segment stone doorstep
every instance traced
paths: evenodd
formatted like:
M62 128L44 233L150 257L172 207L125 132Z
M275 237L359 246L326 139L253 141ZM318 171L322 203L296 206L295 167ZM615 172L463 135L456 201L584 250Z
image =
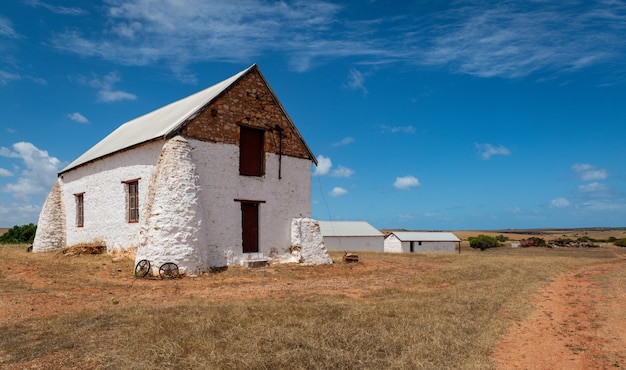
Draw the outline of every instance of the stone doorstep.
M252 259L242 260L241 262L242 266L249 268L259 268L268 267L269 265L269 259L265 258L258 258L256 259Z

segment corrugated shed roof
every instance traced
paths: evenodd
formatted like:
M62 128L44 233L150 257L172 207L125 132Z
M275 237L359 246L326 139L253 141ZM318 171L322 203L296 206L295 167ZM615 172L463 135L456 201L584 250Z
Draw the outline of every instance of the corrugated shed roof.
M449 232L394 232L392 233L402 241L454 241L456 242L461 240L453 233Z
M269 89L274 93L257 66L253 65L225 80L192 95L167 105L123 124L63 169L60 174L74 168L110 154L159 138L165 138L169 135L176 132L186 123L199 114L204 107L225 92L228 88L253 69L257 70ZM313 161L317 164L316 159L304 141L300 136ZM278 100L275 100L288 118L289 116ZM295 133L300 134L294 124Z
M384 236L381 232L365 221L319 221L321 232L323 236Z

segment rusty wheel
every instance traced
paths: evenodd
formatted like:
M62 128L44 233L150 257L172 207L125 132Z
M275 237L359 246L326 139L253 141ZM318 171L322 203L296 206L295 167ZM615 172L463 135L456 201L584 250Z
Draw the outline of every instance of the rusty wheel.
M150 271L150 266L151 268L150 262L144 259L139 261L135 267L135 271L134 272L136 277L143 277L147 276Z
M169 262L162 265L159 270L159 274L162 279L174 279L178 277L179 273L178 267L175 263Z

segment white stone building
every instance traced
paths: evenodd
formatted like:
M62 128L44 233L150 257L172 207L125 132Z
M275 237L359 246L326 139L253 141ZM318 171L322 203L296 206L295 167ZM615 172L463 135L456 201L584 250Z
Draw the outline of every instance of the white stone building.
M136 251L136 261L148 259L154 268L165 262L175 262L183 273L194 275L211 268L239 263L246 259L294 257L291 253L296 249L300 263L332 263L323 246L316 222L309 219L311 211L311 166L316 159L257 66L253 66L213 86L125 123L62 170L42 209L32 251L40 252L86 243L104 243L109 252ZM301 225L308 223L309 235L300 235ZM314 243L317 251L300 251ZM294 231L292 224L300 225Z
M428 252L441 252L454 253L456 249L460 244L461 240L453 233L449 232L392 232L384 239L384 251L400 253L407 252L421 253Z
M364 221L319 221L324 243L327 250L352 252L361 251L383 252L384 235L370 224Z

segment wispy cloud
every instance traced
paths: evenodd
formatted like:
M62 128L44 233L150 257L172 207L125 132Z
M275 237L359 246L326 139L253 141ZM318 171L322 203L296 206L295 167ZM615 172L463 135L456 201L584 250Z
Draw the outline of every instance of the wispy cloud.
M408 190L414 188L420 187L421 185L418 179L413 176L409 175L407 176L401 177L397 177L393 185L395 188L403 190Z
M480 144L476 143L475 146L481 158L486 160L490 159L493 155L502 155L507 156L511 155L511 151L507 148L501 145L495 146L491 144Z
M394 126L380 125L381 129L383 133L398 133L413 134L417 131L415 127L410 125L406 126Z
M0 147L0 156L17 159L20 159L23 163L24 168L21 172L16 182L7 184L0 188L0 191L9 193L16 199L28 200L31 195L38 194L46 194L50 190L56 179L58 170L60 169L61 163L58 159L49 155L47 151L41 150L31 143L27 142L20 142L13 144L12 148Z
M571 206L569 200L563 197L559 197L551 200L550 205L551 208L563 208Z
M37 0L28 0L24 3L33 7L39 7L44 8L54 13L64 15L84 15L88 13L83 9L75 7L67 7L63 6L53 5Z
M0 16L0 36L10 38L19 38L20 36L15 30L11 21L11 20L1 15Z
M3 168L0 168L0 177L6 177L13 176L13 173L10 171Z
M329 195L333 197L337 197L342 196L347 194L349 192L345 189L340 187L334 187L330 193L329 191Z
M332 145L333 147L349 145L355 141L353 137L346 137L341 140L341 141L333 143Z
M82 76L78 77L79 82L83 84L94 88L98 90L97 92L98 100L104 102L111 102L127 100L134 100L137 98L134 94L120 90L115 89L114 85L118 83L121 79L117 72L111 72L102 77L95 77L89 78Z
M352 5L341 6L320 0L285 2L268 2L259 0L206 1L202 0L156 1L136 0L111 0L107 2L105 28L91 33L84 30L71 29L56 35L52 43L57 48L84 56L97 57L125 65L166 65L180 76L193 80L185 71L187 64L206 61L245 62L265 54L278 52L285 56L293 70L303 71L332 60L350 58L351 62L363 65L395 65L399 63L410 66L445 68L454 72L483 77L519 78L541 71L551 73L564 73L623 60L626 54L626 4L622 1L603 0L554 2L538 1L474 1L450 3L444 10L418 14L393 14L387 17L351 20L341 14ZM347 85L366 92L363 73L351 68ZM33 1L40 6L46 3Z
M364 94L368 93L367 89L365 86L365 78L363 73L353 68L349 70L348 77L347 81L345 85L351 90L360 90Z
M592 183L588 183L580 185L579 185L578 189L580 192L589 193L593 193L602 192L608 190L607 186L601 183L597 182L590 182Z
M599 169L592 165L588 164L576 164L572 166L572 169L580 180L585 181L593 181L604 180L608 178L608 173L606 169Z
M337 169L331 171L330 175L334 177L347 178L351 177L354 173L355 172L351 169L344 166L339 165Z
M89 122L87 118L85 116L78 112L76 112L66 115L73 121L80 123L87 123Z

